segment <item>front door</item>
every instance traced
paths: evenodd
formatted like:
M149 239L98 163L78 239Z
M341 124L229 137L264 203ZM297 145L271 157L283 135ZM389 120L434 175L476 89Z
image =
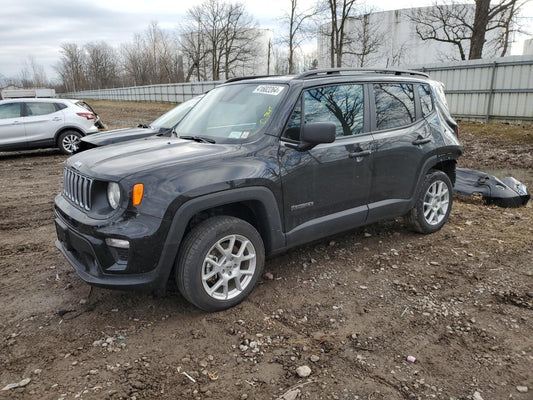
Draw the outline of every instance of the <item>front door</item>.
M19 148L25 147L26 143L25 133L22 115L21 112L21 107L22 103L17 102L0 104L0 149Z
M294 245L341 231L364 223L367 213L367 200L369 191L371 172L371 151L373 139L371 134L365 133L364 86L359 84L342 84L313 88L304 91L299 103L293 111L282 138L279 156L282 174L282 182L284 201L284 219L288 245ZM298 142L301 126L308 122L333 122L337 125L336 138L333 143L321 144L308 151L298 151L292 147Z

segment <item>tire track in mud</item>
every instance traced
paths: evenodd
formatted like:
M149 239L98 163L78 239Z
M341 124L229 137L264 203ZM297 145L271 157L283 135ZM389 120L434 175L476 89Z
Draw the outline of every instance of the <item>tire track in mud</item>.
M330 334L325 334L320 337L314 336L310 336L308 333L298 329L298 325L285 322L283 318L273 320L274 324L281 328L286 332L290 332L293 336L302 338L304 339L288 339L288 344L292 346L297 345L304 345L315 349L319 349L323 350L324 354L337 356L336 364L340 358L342 364L347 365L351 365L353 369L363 372L363 377L356 377L362 381L366 378L372 379L378 385L384 385L398 394L404 399L408 400L412 397L409 393L405 393L400 386L379 375L372 373L369 368L366 368L358 362L340 354L344 349L345 345L339 345L336 333ZM265 318L269 317L262 308L260 302L248 298L245 302L254 308L258 315L262 314ZM320 377L317 377L315 382L320 383ZM347 380L354 376L346 375ZM350 371L349 366L344 371ZM308 361L301 360L304 364ZM312 353L312 351L307 352Z

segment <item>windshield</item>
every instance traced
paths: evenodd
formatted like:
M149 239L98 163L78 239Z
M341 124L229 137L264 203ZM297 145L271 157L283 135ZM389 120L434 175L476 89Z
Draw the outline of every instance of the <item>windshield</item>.
M218 143L238 142L256 135L265 126L267 122L276 113L276 107L287 90L286 85L280 84L241 83L216 88L207 94L203 100L195 107L195 111L187 115L177 129L179 136L204 136L214 139Z
M203 96L198 96L185 102L184 102L169 111L158 118L150 124L151 127L158 128L172 129L177 125L190 110Z

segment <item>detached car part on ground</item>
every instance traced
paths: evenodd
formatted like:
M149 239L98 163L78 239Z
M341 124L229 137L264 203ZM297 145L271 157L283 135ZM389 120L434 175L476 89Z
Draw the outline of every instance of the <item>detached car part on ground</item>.
M148 125L140 125L136 128L121 129L101 132L85 137L80 140L79 146L75 153L97 147L134 140L141 139L155 135L168 137L172 135L177 125L203 96L196 97L184 102L167 112Z
M530 193L525 185L512 177L507 177L500 180L496 177L481 171L461 168L456 168L456 182L454 188L454 192L461 195L467 196L480 195L485 203L507 208L515 208L526 205L530 199Z
M168 279L175 279L180 291L187 300L203 310L216 311L237 305L249 294L262 273L265 258L299 245L360 226L403 215L411 228L424 234L438 231L446 222L451 211L456 162L462 151L457 135L457 126L449 114L441 85L419 72L388 70L354 70L334 69L313 71L296 76L247 79L224 84L210 91L179 124L176 136L151 138L88 150L68 158L64 172L64 188L55 200L56 244L83 280L91 284L111 288L165 290Z
M103 126L94 110L85 102L80 100L46 98L20 98L0 101L0 151L21 150L40 148L55 147L59 148L62 153L70 155L77 149L79 141L83 136L98 132L98 126Z

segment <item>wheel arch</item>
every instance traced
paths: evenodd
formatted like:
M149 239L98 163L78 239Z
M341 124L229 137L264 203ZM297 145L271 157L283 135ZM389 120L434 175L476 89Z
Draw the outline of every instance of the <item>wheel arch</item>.
M408 209L411 209L414 205L416 201L421 185L429 171L434 170L438 170L446 173L454 186L456 178L456 167L458 155L452 154L446 154L444 155L434 155L428 158L423 165L420 171L415 188L409 203Z
M455 185L456 177L456 166L457 162L454 158L449 160L441 161L432 166L430 169L437 170L439 170L447 174L450 179L452 183L452 185ZM427 170L426 173L427 175Z
M201 222L209 218L216 216L232 216L243 220L249 223L258 231L262 238L267 252L272 248L272 239L269 234L267 227L269 223L266 210L264 204L257 200L243 200L235 202L218 205L198 212L191 217L186 226L183 236L187 236L188 232Z
M243 219L257 229L264 243L266 254L276 252L285 247L285 237L282 227L282 219L275 196L267 187L247 187L205 195L188 201L181 206L175 214L172 220L162 252L160 261L165 272L165 282L167 282L172 271L181 245L186 234L199 223L212 216L227 215Z
M54 136L54 142L57 146L58 144L58 140L60 135L65 132L68 131L74 131L80 134L82 137L86 136L84 132L80 129L76 127L72 126L66 126L64 127L63 127L56 132Z

